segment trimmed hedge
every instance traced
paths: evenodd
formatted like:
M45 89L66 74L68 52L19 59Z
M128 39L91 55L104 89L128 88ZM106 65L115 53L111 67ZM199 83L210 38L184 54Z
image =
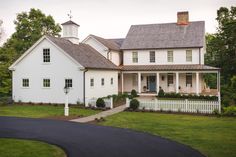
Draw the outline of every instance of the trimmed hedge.
M105 103L103 99L102 98L98 98L96 102L96 107L103 108L105 107Z
M157 98L175 98L190 99L195 99L210 100L218 100L218 97L216 96L210 96L198 95L192 94L186 95L178 93L164 93L164 95L158 94Z
M132 99L130 102L130 108L134 110L137 110L140 104L140 102L136 99Z

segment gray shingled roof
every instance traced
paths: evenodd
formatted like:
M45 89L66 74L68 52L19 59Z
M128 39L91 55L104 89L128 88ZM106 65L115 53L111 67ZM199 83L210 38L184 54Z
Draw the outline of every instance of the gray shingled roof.
M68 40L51 36L46 36L47 38L58 46L71 56L73 58L84 67L86 68L99 69L118 69L118 67L110 61L103 56L93 48L86 44L82 43L78 44L80 45L74 44Z
M91 36L100 42L105 46L111 50L120 51L121 43L122 41L123 43L122 39L104 39L104 38L93 35L89 35Z
M61 24L62 25L68 25L73 24L79 26L81 26L76 23L70 20L66 22Z
M124 71L184 71L188 70L199 71L216 71L220 69L218 68L205 65L193 64L184 64L182 65L130 65L120 66L120 69Z
M157 48L155 49L170 48L183 48L202 47L204 46L205 30L205 25L204 21L197 21L195 22L191 22L190 21L188 25L178 25L175 23L154 24L140 25L132 25L121 47L121 49L152 49Z

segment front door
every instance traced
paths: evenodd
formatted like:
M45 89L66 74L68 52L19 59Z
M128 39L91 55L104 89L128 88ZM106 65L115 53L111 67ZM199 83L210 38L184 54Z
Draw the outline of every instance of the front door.
M149 76L149 91L151 92L155 92L156 90L156 76Z

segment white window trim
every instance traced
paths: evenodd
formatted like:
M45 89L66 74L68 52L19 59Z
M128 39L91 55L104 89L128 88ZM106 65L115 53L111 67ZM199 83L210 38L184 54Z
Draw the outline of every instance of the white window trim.
M149 63L156 63L156 51L152 50L150 51L149 52ZM151 52L154 52L154 62L151 62Z
M174 51L172 50L167 50L167 61L169 63L174 63ZM170 61L168 60L169 58L168 53L171 52L172 52L172 61Z
M132 51L132 63L138 63L139 62L139 58L138 55L139 57L138 52L138 51ZM137 62L134 62L134 53L136 53L137 55Z
M71 89L75 88L74 87L74 83L73 79L69 77L65 77L63 81L64 81L63 84L63 89L65 86L65 80L67 79L71 79L72 81L72 87L68 87Z
M45 78L42 78L42 82L41 87L42 85L42 89L50 89L52 87L52 83L51 78L47 77L43 77ZM44 87L44 79L49 79L50 81L50 87Z
M99 80L101 81L100 84L102 88L105 87L105 78L102 78ZM104 80L104 84L102 86L102 79Z
M30 87L30 79L26 77L22 78L21 79L21 88L25 89L29 89ZM23 79L28 79L29 81L29 86L28 87L24 87L23 84Z
M43 65L47 65L51 64L52 61L51 58L52 60L51 55L51 48L47 47L43 47L42 50L42 63ZM45 49L49 49L50 55L50 62L44 62L44 58L43 51Z
M187 53L185 53L186 55L186 62L192 62L193 56L193 54L191 49L187 49L185 52ZM191 60L188 60L187 52L190 51L191 53Z
M92 76L90 79L89 85L91 89L92 88L93 89L95 85L95 80ZM91 86L91 79L93 79L93 86ZM73 84L73 81L72 82Z

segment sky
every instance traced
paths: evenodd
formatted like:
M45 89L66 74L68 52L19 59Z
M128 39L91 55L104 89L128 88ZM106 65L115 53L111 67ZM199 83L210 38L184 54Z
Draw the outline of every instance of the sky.
M176 22L177 18L177 11L189 11L189 17L190 21L205 21L206 32L213 33L216 31L217 23L215 19L217 15L217 9L224 7L236 6L236 0L0 0L0 19L3 20L4 40L10 37L15 30L15 26L13 22L16 17L17 13L20 13L24 11L28 12L32 8L37 8L47 15L52 15L56 22L60 24L69 20L68 14L71 9L72 15L72 20L80 25L79 32L79 38L82 40L91 33L105 38L124 38L126 35L131 25L139 24L162 23Z

